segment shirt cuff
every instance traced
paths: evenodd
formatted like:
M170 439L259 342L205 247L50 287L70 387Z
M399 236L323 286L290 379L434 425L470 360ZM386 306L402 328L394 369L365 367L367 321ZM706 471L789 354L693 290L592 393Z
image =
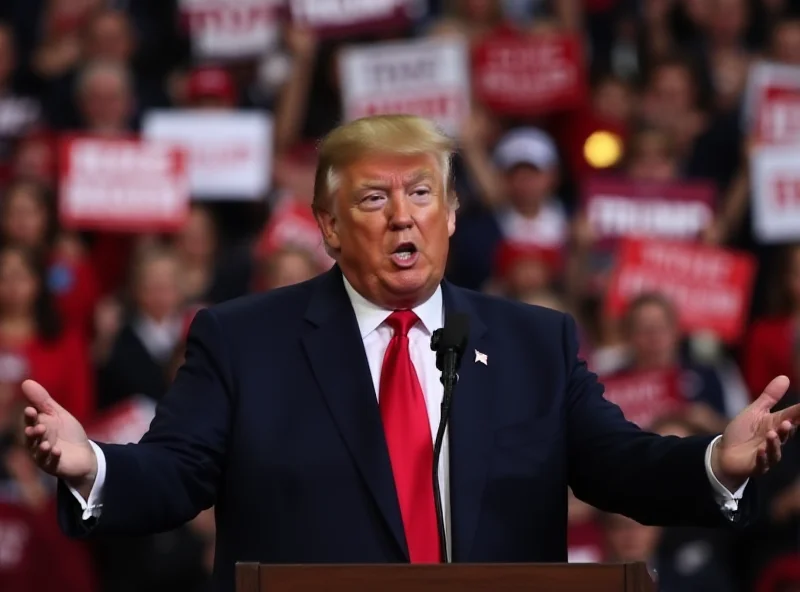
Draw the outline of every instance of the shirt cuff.
M106 460L102 449L90 440L90 445L95 453L97 461L97 474L92 488L90 492L88 500L85 500L77 490L70 486L67 486L80 505L82 510L82 519L87 520L99 517L103 506L101 500L106 473Z
M731 520L738 511L738 506L749 480L746 480L742 486L732 493L723 485L722 485L713 472L711 462L712 453L714 447L722 436L720 435L711 442L707 448L705 456L705 463L706 473L713 490L715 499L725 514Z

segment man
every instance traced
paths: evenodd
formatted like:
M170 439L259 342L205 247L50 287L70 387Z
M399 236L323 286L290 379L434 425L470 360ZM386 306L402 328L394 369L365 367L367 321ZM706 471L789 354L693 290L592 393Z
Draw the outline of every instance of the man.
M440 478L449 548L455 562L552 562L566 559L567 485L589 504L648 523L718 525L747 519L747 479L774 465L800 411L795 406L775 415L768 412L789 386L785 376L773 380L762 396L730 424L722 438L664 438L639 431L602 397L602 388L578 357L574 320L563 314L462 290L442 280L457 203L450 180L451 142L426 121L405 115L361 119L337 129L322 143L313 204L326 246L338 263L331 271L304 283L227 303L198 313L189 334L186 361L140 444L117 446L90 443L80 425L34 381L22 385L31 405L25 410L27 443L40 466L60 478L61 525L73 536L135 535L173 528L214 504L217 518L216 590L233 591L234 562L315 563L440 562L431 478L432 434L438 423L442 389L429 341L448 311L470 315L470 335L454 397Z

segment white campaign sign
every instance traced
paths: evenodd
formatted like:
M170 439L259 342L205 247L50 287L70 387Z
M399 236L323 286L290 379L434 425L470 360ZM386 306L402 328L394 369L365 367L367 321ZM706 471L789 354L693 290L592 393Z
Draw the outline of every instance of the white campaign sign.
M457 39L442 39L378 44L345 50L341 63L342 94L346 120L351 120L372 114L401 113L418 115L434 120L449 134L456 136L470 109L470 84L467 47L464 41Z
M752 157L751 166L753 213L753 231L759 242L768 243L790 242L800 239L800 170L797 164L800 160L800 146L791 145L787 146L766 146L758 148Z
M269 191L271 178L273 125L272 118L263 112L249 111L221 112L213 110L157 110L146 113L143 122L142 131L144 138L168 141L185 147L189 155L189 173L192 199L256 200L262 198Z
M277 10L283 6L285 0L180 0L180 9L187 21L195 56L201 58L243 58L260 56L269 50L277 43L279 30L277 16Z
M748 130L753 127L759 102L762 98L766 88L800 89L800 67L764 61L754 62L750 68L743 98L742 120L743 128Z

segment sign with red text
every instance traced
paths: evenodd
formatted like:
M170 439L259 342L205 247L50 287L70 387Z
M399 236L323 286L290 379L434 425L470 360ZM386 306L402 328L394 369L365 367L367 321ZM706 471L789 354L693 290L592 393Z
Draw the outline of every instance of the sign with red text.
M762 61L751 65L743 100L743 128L753 133L756 138L762 142L783 141L797 132L796 123L796 95L800 90L800 67Z
M147 431L155 415L156 403L148 398L140 396L134 396L117 404L105 412L86 430L90 439L112 444L125 444L138 442Z
M606 311L614 318L621 317L630 301L643 293L661 293L670 298L677 308L682 329L687 332L710 331L729 343L740 339L748 312L756 261L751 255L697 244L658 240L624 239L620 246L617 262L610 281Z
M273 141L273 124L270 116L259 111L165 110L155 110L147 113L143 119L142 132L147 139L176 143L187 150L191 193L193 199L235 200L255 200L263 198L270 188Z
M287 196L276 204L256 246L256 255L261 256L268 256L275 252L285 248L301 249L313 254L321 269L328 269L333 265L334 261L326 252L319 228L310 205L292 196Z
M477 98L492 111L508 115L533 116L572 109L581 105L586 99L587 87L583 56L583 47L579 37L571 35L549 35L537 36L499 34L488 38L475 48L473 55L473 86Z
M681 396L677 371L652 371L650 372L633 372L605 378L602 381L605 388L605 398L619 406L626 418L643 429L648 429L656 419L681 411L686 405L686 400Z
M228 59L249 58L261 56L275 46L278 40L280 11L287 0L180 0L180 10L189 33L194 55L202 59Z
M598 240L611 243L623 237L648 237L687 240L696 238L713 220L716 189L711 182L645 182L623 179L594 178L588 180L583 189L583 205L590 224Z
M460 39L431 39L429 40L376 44L365 47L354 47L344 50L341 61L341 80L344 111L347 120L378 114L412 114L433 120L447 133L455 136L470 110L470 93L466 43Z
M755 139L761 144L778 144L800 141L800 88L793 89L771 88L766 88L760 97L756 115Z
M752 207L752 220L754 236L762 243L792 242L800 239L800 171L798 164L800 157L800 145L787 145L785 146L765 146L757 148L751 158Z
M415 0L289 0L289 7L292 21L297 26L314 30L319 38L338 38L366 34L388 34L408 30L415 19L425 14L427 6L425 1Z
M59 218L64 226L75 229L95 229L132 232L145 231L170 231L180 227L188 216L189 186L186 152L179 146L164 142L153 142L134 139L110 139L83 137L64 137L59 145Z

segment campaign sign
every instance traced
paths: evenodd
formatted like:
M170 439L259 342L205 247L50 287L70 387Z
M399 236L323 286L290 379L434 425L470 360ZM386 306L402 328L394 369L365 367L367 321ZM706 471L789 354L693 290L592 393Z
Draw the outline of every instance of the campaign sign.
M112 139L88 137L66 136L60 141L59 176L59 218L65 227L76 229L94 229L133 232L171 231L180 227L188 216L189 186L185 151L179 146L167 143L143 141L138 139Z
M632 372L602 379L605 390L604 395L606 399L618 405L627 419L643 429L647 429L659 418L681 411L686 405L686 400L680 395L678 375L675 371L650 371L648 372Z
M258 57L270 50L278 42L279 28L279 16L286 0L180 0L179 4L182 17L189 34L195 56L202 59L233 59Z
M800 144L763 146L755 150L751 159L752 207L753 212L752 219L754 236L762 243L772 243L793 242L800 239L800 170L798 164L800 157Z
M143 122L143 136L151 140L166 141L182 146L187 152L192 199L237 200L257 200L263 198L270 188L273 142L273 123L270 116L260 111L172 110L156 110L146 113Z
M587 87L583 56L583 46L579 37L574 35L544 35L540 36L497 34L487 38L473 51L473 86L477 98L492 111L503 114L529 117L573 109L581 105L586 99Z
M368 34L388 34L408 30L416 18L425 14L427 8L424 1L416 0L289 0L289 9L292 22L299 27L313 29L319 38L340 38Z
M607 311L613 318L621 317L630 301L642 293L657 292L665 295L673 301L678 311L682 329L687 332L710 331L726 342L735 342L741 337L746 321L755 270L755 260L751 255L698 244L662 240L624 239L620 246L617 263L611 277L607 302Z
M797 94L800 90L800 67L763 61L753 63L750 69L743 99L743 128L749 131L762 142L770 142L772 138L785 137L793 132L791 127L784 127L798 116L792 112L797 108L795 104Z
M434 120L449 134L456 135L470 112L470 94L466 43L459 39L432 39L428 40L374 44L366 47L354 47L344 50L341 62L341 76L343 103L346 119L351 120L366 116L380 114L411 114Z
M713 221L716 190L713 183L700 181L658 182L644 182L628 179L590 178L583 188L583 207L598 241L610 244L624 237L649 237L682 240L695 239Z

